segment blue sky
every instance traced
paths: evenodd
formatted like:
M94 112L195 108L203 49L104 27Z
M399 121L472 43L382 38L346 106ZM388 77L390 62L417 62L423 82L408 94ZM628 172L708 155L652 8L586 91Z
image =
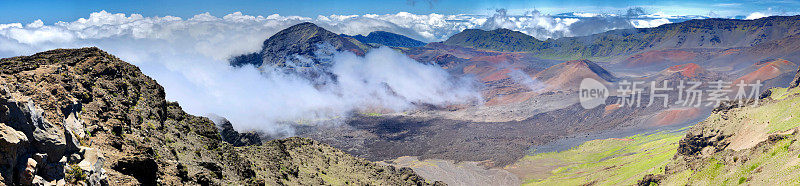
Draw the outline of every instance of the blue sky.
M650 13L660 12L673 15L709 15L709 11L722 16L748 15L753 12L768 12L772 14L795 14L800 11L800 0L737 1L723 0L699 1L669 1L647 0L628 1L614 0L603 1L583 0L572 1L558 0L531 1L513 0L482 1L478 0L403 0L374 1L368 0L257 0L225 1L203 0L176 0L172 1L142 0L135 1L125 0L108 1L92 0L15 1L9 0L0 0L0 23L20 22L25 23L40 19L49 24L59 21L71 21L102 10L115 13L135 13L147 16L162 16L169 15L187 18L197 14L208 12L216 16L222 16L236 11L251 15L268 15L275 14L314 17L318 15L383 14L391 14L399 12L408 12L416 14L438 13L443 14L483 14L490 15L495 9L504 8L513 14L521 14L535 8L545 13L553 14L568 12L621 13L629 7L642 7Z

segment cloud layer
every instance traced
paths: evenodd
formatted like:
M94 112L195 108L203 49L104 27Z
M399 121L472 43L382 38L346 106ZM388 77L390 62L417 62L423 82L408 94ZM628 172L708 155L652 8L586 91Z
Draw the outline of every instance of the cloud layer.
M0 57L23 55L56 48L69 48L96 46L140 67L143 72L157 80L165 89L169 100L177 101L190 113L199 115L214 114L226 117L239 129L259 129L274 134L292 134L292 128L285 125L286 122L323 120L345 116L354 111L371 111L375 109L394 111L410 109L420 104L445 105L480 101L480 95L469 78L453 77L438 66L418 62L398 52L388 48L375 49L362 56L357 56L351 53L327 52L332 62L330 68L316 69L322 73L332 74L337 78L310 79L299 73L277 69L258 69L252 66L237 68L229 66L226 59L231 56L258 50L264 39L284 28L310 19L301 17L267 16L251 16L235 13L219 18L204 13L185 20L177 17L145 17L136 14L130 15L97 12L84 19L47 25L39 21L24 25L18 23L0 25ZM357 24L340 21L328 20L346 25Z
M523 15L509 15L502 9L492 16L474 15L445 15L437 14L419 15L402 12L395 14L340 15L320 16L314 18L273 14L265 17L247 15L237 12L219 18L206 13L187 18L169 16L159 17L146 17L136 14L111 13L103 11L93 13L87 18L47 25L42 22L0 24L0 57L27 55L50 49L96 46L140 67L144 73L154 78L166 88L168 99L180 102L189 113L202 115L212 113L227 117L239 128L257 128L276 133L281 132L291 133L291 129L280 125L281 121L291 121L305 119L321 119L341 116L354 110L378 107L397 111L411 108L418 104L444 105L480 99L469 80L450 76L438 67L418 63L399 53L389 49L377 49L362 57L344 53L333 53L333 66L324 72L337 75L338 81L334 82L329 79L311 80L295 74L272 69L257 69L253 67L234 68L229 66L226 59L231 56L258 51L265 39L283 29L300 22L313 22L336 33L355 35L381 30L401 34L427 42L444 40L456 33L469 28L495 29L502 28L517 30L541 39L592 34L613 29L656 26L671 22L675 17L654 14L650 16L633 10L632 15L613 15L582 13L544 15L534 11Z

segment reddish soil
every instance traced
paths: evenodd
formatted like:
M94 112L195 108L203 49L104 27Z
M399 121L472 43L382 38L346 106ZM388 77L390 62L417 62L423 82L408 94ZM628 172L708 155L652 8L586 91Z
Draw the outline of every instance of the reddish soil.
M792 72L797 69L797 65L789 61L782 59L776 59L774 60L757 62L754 66L759 68L758 69L739 78L733 81L733 83L737 84L743 81L746 83L753 83L758 80L765 81L779 76L784 73Z
M653 65L658 63L669 62L675 63L676 62L688 62L697 58L697 54L692 52L680 50L660 50L656 51L652 51L646 52L639 54L634 55L622 62L627 67L643 67Z
M705 69L694 63L686 63L688 64L677 65L670 67L667 69L663 71L663 72L667 74L678 73L682 76L687 77L697 77L698 74L706 72L705 71Z
M696 118L696 117L700 116L699 109L697 108L678 108L676 109L672 109L664 110L659 113L651 119L651 125L658 126L667 126L677 124L681 124Z
M742 50L738 49L728 49L721 52L723 53L719 56L724 56L736 53Z
M496 81L509 78L511 77L507 74L509 73L513 70L505 68L503 69L498 69L494 68L496 69L492 69L490 73L486 76L485 76L481 79L483 82Z
M503 53L499 55L487 56L479 56L471 58L469 59L472 61L482 61L494 63L508 63L513 62L522 57L515 53Z
M547 84L547 90L573 90L577 89L581 81L585 78L592 78L602 82L605 80L589 68L588 61L582 60L574 60L555 65L543 71L536 74L535 78L539 79Z
M521 93L516 93L505 95L498 95L493 97L489 99L484 104L488 106L501 105L515 103L520 103L525 101L537 94L533 92L519 92Z
M604 113L603 115L605 116L620 108L620 104L608 104L610 105L606 105L604 109Z

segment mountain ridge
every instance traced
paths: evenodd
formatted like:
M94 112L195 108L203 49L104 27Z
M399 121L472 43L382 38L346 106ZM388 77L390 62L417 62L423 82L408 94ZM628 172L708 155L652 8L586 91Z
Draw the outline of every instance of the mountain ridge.
M754 20L714 19L693 20L677 23L667 24L652 28L640 28L616 30L585 36L559 38L542 41L532 39L527 35L511 34L501 34L508 32L503 29L488 31L468 29L442 42L446 44L488 50L511 52L530 52L542 57L572 60L581 58L602 59L617 57L621 55L629 55L650 50L674 48L686 48L749 47L757 44L776 40L800 33L800 16L773 16ZM500 42L509 40L528 41L515 47L516 43ZM486 39L474 39L482 36Z
M226 184L293 185L328 184L424 185L430 184L409 169L384 166L345 154L340 150L312 140L297 137L270 141L263 144L237 147L224 141L221 132L209 118L190 115L183 111L178 103L166 101L163 87L142 73L139 68L97 48L58 49L27 56L0 59L0 135L0 183L11 185L46 184L80 184L103 185L113 184L146 185L222 185Z
M377 44L392 47L418 47L423 46L427 43L421 41L410 38L406 36L385 31L374 31L365 36L360 34L352 36L343 34L339 34L346 37L354 38L362 43L369 44Z

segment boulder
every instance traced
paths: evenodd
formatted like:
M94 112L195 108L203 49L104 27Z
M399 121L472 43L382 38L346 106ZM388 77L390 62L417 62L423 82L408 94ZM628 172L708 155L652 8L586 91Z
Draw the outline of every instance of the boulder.
M5 180L11 181L12 170L15 170L15 166L18 161L18 156L23 153L22 151L27 148L28 144L28 139L23 133L1 123L0 124L0 175L0 179ZM4 182L0 180L0 184ZM7 176L9 177L2 177Z
M25 110L30 117L29 123L35 127L32 134L35 148L42 152L46 152L50 157L49 162L57 162L65 153L67 151L68 145L65 132L61 131L59 127L46 120L43 115L44 111L40 108L36 106L32 100L30 100L24 105L26 106Z
M38 176L37 177L36 172L38 164L33 158L28 158L25 165L24 169L21 170L19 174L19 178L21 183L26 184L26 183L30 184L34 182Z
M43 177L36 175L29 184L35 186L43 186L54 185L47 182ZM26 181L25 183L27 183Z
M100 170L103 166L105 159L102 155L97 149L86 147L81 147L80 153L84 155L83 156L82 161L77 165L82 169L87 171L91 171L100 172Z
M65 175L65 169L67 166L65 157L62 157L62 161L52 163L48 163L44 165L40 166L39 170L37 170L37 174L43 177L47 180L55 181L57 180L64 179Z
M83 159L78 165L81 169L87 172L89 185L108 185L106 176L106 172L103 168L105 163L105 159L101 153L97 149L86 147L81 147L80 153L83 154Z
M66 109L64 109L64 113L68 115L66 119L65 118L63 126L64 124L65 129L71 132L76 136L80 138L84 138L86 137L85 130L83 123L83 122L80 118L80 113L81 107L82 107L80 103L74 103Z
M100 169L100 172L96 172L90 175L88 179L88 183L89 185L100 186L105 186L109 185L107 179L107 174L105 170L104 169Z

